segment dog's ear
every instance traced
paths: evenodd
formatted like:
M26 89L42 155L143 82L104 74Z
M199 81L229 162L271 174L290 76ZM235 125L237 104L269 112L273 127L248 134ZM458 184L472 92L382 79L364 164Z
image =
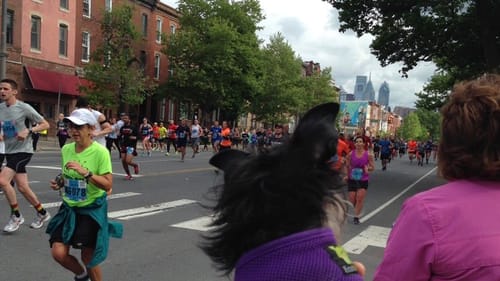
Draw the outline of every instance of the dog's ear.
M313 108L308 111L304 115L301 119L301 124L307 122L330 122L334 126L337 115L339 111L339 103L324 103ZM300 127L300 123L298 127Z
M339 103L324 103L311 109L301 118L297 127L294 131L291 141L293 147L306 151L307 155L311 155L313 157L312 161L318 161L322 162L327 160L336 153L336 149L338 137L336 126L336 118L339 111Z
M220 152L216 154L210 158L209 163L214 166L223 171L225 171L236 163L237 163L244 159L248 157L249 153L244 152L240 150L228 149L230 150L225 150Z

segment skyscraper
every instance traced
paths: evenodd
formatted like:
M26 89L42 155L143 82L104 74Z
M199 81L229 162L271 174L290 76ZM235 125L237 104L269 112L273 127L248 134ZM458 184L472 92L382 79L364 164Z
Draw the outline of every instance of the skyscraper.
M367 76L356 76L356 80L354 88L354 95L356 100L364 100L365 87L366 87L367 80Z
M381 86L380 86L378 94L378 99L377 103L384 106L388 107L389 103L390 93L390 91L388 83L385 80Z
M364 97L363 100L371 101L375 101L375 91L373 85L371 81L371 76L367 83L365 89L364 93Z
M371 74L369 79L367 76L356 76L356 80L355 84L354 93L355 100L366 101L375 101L375 91L373 85L371 81Z

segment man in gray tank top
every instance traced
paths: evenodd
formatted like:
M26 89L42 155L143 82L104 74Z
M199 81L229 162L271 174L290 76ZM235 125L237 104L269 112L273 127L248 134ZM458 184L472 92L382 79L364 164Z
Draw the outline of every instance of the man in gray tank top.
M14 178L18 190L37 211L35 219L30 226L37 229L42 227L44 222L50 220L50 214L45 210L35 194L29 186L26 166L29 162L33 154L32 138L32 134L49 128L49 123L32 107L28 104L21 101L17 100L18 86L15 80L9 79L4 79L0 81L0 97L4 102L0 104L0 120L3 134L0 137L5 143L5 149L6 167L0 171L0 186L4 192L11 209L11 214L9 222L4 228L4 232L13 232L17 230L22 223L24 223L24 219L20 212L16 196L16 192L11 182ZM31 127L31 123L36 125Z

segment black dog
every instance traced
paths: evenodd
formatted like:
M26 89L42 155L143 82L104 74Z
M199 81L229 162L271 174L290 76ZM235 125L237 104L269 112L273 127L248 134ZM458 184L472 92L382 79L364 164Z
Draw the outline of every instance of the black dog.
M283 144L258 155L251 155L238 150L228 150L215 155L210 159L210 163L224 172L224 185L214 187L216 203L213 208L215 219L211 225L215 229L208 235L204 236L204 243L200 246L215 263L218 269L228 275L236 268L235 280L314 280L315 273L323 275L322 280L362 280L346 256L339 258L338 248L331 226L337 230L345 218L345 210L342 201L332 195L340 185L334 172L327 165L328 160L336 154L337 136L335 121L340 106L335 103L326 103L313 108L303 116L288 143ZM302 243L294 243L298 240L317 235L319 231L329 243L320 247L314 246L315 240L305 248ZM294 255L273 246L283 242L288 244L287 249L294 249ZM259 261L256 265L250 256L258 257ZM316 266L306 265L317 259Z

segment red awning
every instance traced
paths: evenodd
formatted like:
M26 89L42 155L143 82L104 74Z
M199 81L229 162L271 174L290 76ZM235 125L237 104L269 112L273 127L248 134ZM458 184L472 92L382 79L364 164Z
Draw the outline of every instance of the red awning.
M59 94L58 93L74 96L79 96L80 94L78 90L79 86L87 84L87 80L74 75L65 74L51 71L35 68L29 66L25 66L25 68L32 86L32 89L37 90Z

